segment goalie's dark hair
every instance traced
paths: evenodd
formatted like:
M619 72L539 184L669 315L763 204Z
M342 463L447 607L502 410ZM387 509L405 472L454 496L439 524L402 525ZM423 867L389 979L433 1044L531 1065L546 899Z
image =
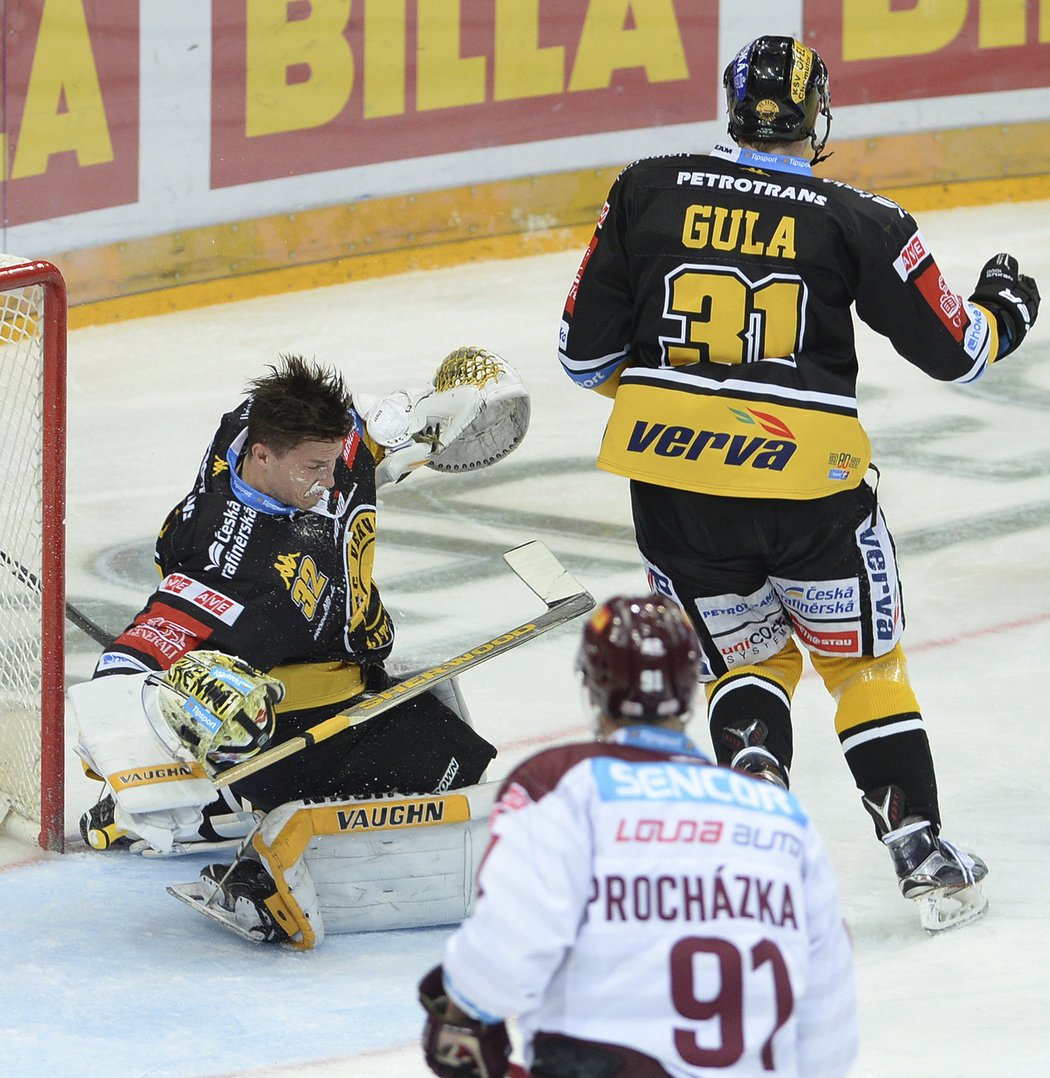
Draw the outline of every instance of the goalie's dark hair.
M350 410L352 398L340 373L333 368L320 365L293 354L281 354L277 364L267 367L270 373L254 379L245 388L252 398L248 420L247 446L262 442L280 456L304 441L330 441L347 437L354 423Z

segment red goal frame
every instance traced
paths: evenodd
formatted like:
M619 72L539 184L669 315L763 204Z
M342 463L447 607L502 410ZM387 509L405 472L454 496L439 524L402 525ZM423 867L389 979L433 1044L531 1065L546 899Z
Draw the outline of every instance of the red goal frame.
M47 261L35 260L0 268L0 291L41 285L43 292L42 341L44 365L42 376L42 496L41 627L41 730L40 819L39 844L43 849L63 852L65 831L64 808L65 753L64 736L65 622L65 540L67 297L64 279L56 266Z

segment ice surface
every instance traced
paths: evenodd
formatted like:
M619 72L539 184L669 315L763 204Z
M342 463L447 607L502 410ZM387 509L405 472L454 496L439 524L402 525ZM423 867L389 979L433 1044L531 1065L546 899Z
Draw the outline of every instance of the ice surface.
M1050 788L1043 750L1046 703L1039 688L1050 651L1050 582L1046 570L1050 508L1050 334L1046 315L1021 351L971 389L930 382L861 326L861 407L883 474L879 492L901 555L909 624L905 640L938 765L946 836L988 860L990 914L974 926L931 940L920 931L915 910L898 896L888 857L874 840L833 734L831 702L810 672L797 693L794 787L816 818L831 852L856 947L862 1040L857 1076L1041 1074L1050 990L1050 946L1043 897L1050 892ZM435 661L537 613L538 601L501 565L501 551L540 537L598 597L645 588L631 539L626 482L592 468L608 404L564 379L555 357L560 311L579 251L367 281L74 332L69 339L69 599L113 631L123 626L150 588L152 539L167 510L188 488L219 413L240 401L243 384L284 351L339 363L358 392L378 393L426 378L448 350L472 342L498 351L518 368L533 394L533 427L520 451L488 471L463 476L419 474L382 498L377 573L400 627L399 657ZM419 1058L416 980L440 955L446 928L330 938L314 953L251 946L204 922L164 893L165 884L194 878L201 859L151 860L86 852L76 838L67 857L44 857L17 843L1 842L0 1073L15 1075L337 1075L355 1078L411 1078L428 1073ZM492 778L541 745L587 736L571 670L578 626L570 625L467 673L461 682L478 728L500 748ZM922 230L954 290L968 292L984 259L1005 248L1045 285L1050 279L1050 204L1031 203L924 214ZM70 754L67 832L96 792ZM96 650L78 631L69 630L69 678L88 676ZM704 723L691 731L705 745Z

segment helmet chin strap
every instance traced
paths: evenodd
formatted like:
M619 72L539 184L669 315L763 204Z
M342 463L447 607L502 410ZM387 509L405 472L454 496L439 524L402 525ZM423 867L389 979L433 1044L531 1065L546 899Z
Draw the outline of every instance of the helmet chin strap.
M817 140L816 123L810 135L810 142L814 151L814 156L810 163L812 167L826 160L833 155L834 150L826 154L822 152L827 143L830 134L832 118L830 110L827 104L823 104L818 114L825 118L825 131L822 139Z

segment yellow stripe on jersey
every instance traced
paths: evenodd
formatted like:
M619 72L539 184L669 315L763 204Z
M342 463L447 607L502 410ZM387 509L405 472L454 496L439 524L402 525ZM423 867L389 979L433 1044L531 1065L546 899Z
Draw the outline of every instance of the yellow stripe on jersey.
M985 314L990 333L989 350L989 356L988 361L989 365L995 363L998 358L1000 344L999 343L998 321L995 316L988 308L978 304L974 304Z
M871 461L870 442L855 413L855 400L736 380L731 384L664 370L644 371L636 367L622 377L597 461L600 468L634 479L684 490L727 496L807 499L829 495L859 485ZM770 395L784 399L770 403Z
M285 687L285 696L275 709L277 714L310 709L348 701L365 690L360 666L352 663L338 662L318 663L301 663L280 665L269 671L270 675L281 680Z

